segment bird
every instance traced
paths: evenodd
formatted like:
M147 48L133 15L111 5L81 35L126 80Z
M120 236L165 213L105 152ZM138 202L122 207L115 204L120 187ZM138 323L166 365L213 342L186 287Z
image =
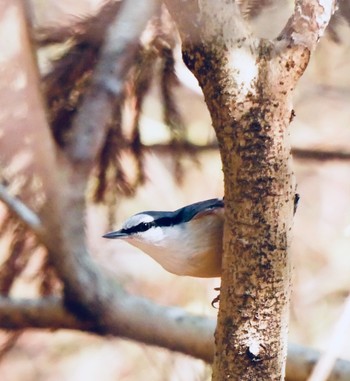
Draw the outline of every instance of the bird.
M103 235L104 238L113 239L120 239L140 249L150 256L169 272L178 275L204 278L221 277L222 246L224 219L224 199L214 198L190 204L174 211L146 211L135 214L124 222L120 230L113 231Z

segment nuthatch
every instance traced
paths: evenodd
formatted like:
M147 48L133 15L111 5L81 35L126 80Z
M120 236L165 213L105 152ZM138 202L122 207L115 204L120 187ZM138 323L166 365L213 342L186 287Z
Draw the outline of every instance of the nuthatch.
M224 203L222 199L212 199L188 205L175 211L149 211L138 213L127 219L120 230L105 234L103 238L122 239L145 252L158 262L163 268L172 273L179 275L185 275L197 277L217 277L221 275L222 242L224 218Z

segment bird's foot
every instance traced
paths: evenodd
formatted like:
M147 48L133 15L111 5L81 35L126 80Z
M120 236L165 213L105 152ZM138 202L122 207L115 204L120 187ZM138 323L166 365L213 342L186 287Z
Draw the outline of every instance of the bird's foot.
M212 307L218 309L218 307L214 304L219 303L220 299L220 292L219 293L214 299L213 299L211 303ZM220 291L220 289L220 287L217 287L213 289L216 291Z

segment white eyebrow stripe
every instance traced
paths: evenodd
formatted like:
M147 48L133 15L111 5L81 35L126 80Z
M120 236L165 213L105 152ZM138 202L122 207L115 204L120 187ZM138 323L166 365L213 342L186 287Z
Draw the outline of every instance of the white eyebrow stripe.
M125 222L122 227L122 229L127 230L137 226L138 225L142 223L149 223L154 222L154 218L151 216L147 214L143 214L141 213L142 214L137 214L131 217L127 220Z

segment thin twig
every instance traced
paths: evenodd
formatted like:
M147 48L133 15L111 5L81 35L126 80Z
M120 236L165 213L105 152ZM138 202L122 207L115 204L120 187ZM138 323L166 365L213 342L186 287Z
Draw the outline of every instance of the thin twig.
M22 331L21 330L17 330L19 331L9 332L6 338L5 343L0 346L0 362L2 361L4 357L15 345L17 341L20 337L22 333Z
M345 343L348 339L350 331L350 296L348 296L344 304L344 309L338 321L337 321L330 339L325 352L322 355L316 365L311 375L308 379L308 381L327 381L332 369L335 365L337 357L341 354Z
M350 161L350 152L343 150L319 149L310 148L308 149L293 147L292 152L294 158L299 160L318 161ZM214 151L219 149L217 142L210 142L206 144L201 145L193 143L187 142L177 142L176 144L172 143L157 144L147 145L142 145L142 149L149 151L157 152L162 153L171 153L177 150L181 150L181 152L198 153L210 151Z
M345 151L341 150L331 150L327 149L323 150L317 149L311 149L293 148L292 153L295 158L300 160L323 161L350 161L350 152Z
M38 216L21 201L17 198L11 195L3 184L0 184L0 200L3 201L10 210L35 233L40 236L42 234L43 228L42 224Z
M69 15L68 17L64 18L63 22L59 22L54 24L50 23L49 25L36 25L34 32L34 36L38 45L40 46L67 41L68 39L73 38L77 43L84 42L95 45L100 44L105 34L105 31L111 21L119 11L122 3L120 0L105 0L97 13L80 15L80 14Z

